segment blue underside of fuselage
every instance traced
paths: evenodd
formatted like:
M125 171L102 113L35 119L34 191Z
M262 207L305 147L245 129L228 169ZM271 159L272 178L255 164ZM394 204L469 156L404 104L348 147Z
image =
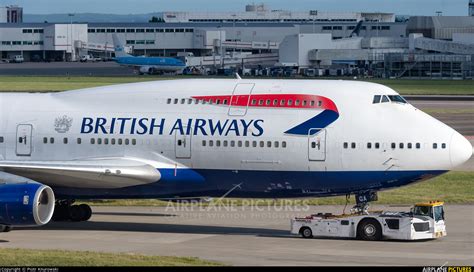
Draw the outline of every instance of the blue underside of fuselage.
M367 190L381 190L393 188L428 179L446 172L446 170L392 171L337 171L321 172L299 171L276 171L236 170L188 169L160 169L162 180L152 184L116 189L84 189L57 187L53 188L58 198L85 199L145 198L201 197L203 196L220 197L240 183L228 196L240 198L286 198L342 195Z

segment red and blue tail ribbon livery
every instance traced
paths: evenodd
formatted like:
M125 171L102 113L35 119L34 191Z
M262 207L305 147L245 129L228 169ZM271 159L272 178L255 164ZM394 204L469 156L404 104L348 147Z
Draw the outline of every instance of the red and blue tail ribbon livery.
M285 134L300 135L312 135L317 134L320 130L325 128L337 120L339 116L339 112L335 103L330 99L324 96L301 94L257 94L253 95L233 95L193 96L193 98L201 101L205 101L210 104L215 105L229 105L235 107L264 108L300 109L305 110L317 110L319 111L317 115L304 122L297 125L284 132Z

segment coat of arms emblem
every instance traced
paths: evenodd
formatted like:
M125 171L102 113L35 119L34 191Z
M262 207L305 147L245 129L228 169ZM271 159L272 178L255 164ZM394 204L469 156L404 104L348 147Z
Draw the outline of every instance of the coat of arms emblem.
M56 118L54 123L55 129L58 133L64 133L68 131L72 125L72 123L73 119L65 115L64 116Z

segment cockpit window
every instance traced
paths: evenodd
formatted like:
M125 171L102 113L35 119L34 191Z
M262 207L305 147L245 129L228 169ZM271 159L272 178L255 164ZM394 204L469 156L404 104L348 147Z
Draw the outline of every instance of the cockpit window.
M389 97L391 101L397 103L401 103L406 104L407 102L404 98L399 95L390 95L387 97Z
M375 95L373 99L373 104L380 103L381 95Z
M385 94L382 98L382 99L381 103L385 103L390 101L389 100Z

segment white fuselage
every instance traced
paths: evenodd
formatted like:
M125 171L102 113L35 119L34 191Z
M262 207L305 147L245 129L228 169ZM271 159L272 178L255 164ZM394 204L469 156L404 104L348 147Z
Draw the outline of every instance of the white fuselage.
M74 177L52 177L48 174L15 169L5 171L20 174L57 188L59 194L95 197L128 195L132 197L219 194L230 189L236 184L242 183L242 190L236 190L236 196L292 196L340 194L370 189L381 189L399 186L438 175L465 162L472 155L472 148L468 141L456 131L407 103L393 102L373 103L374 96L399 96L396 92L382 85L362 82L321 80L317 81L297 80L249 80L209 79L205 80L178 80L119 85L58 93L36 94L17 94L9 93L0 95L0 127L4 141L0 145L0 155L5 164L53 162L64 165L73 162L97 159L126 158L146 163L159 170L161 178L155 183L129 189L117 189L95 186L93 178L86 183L74 182Z

